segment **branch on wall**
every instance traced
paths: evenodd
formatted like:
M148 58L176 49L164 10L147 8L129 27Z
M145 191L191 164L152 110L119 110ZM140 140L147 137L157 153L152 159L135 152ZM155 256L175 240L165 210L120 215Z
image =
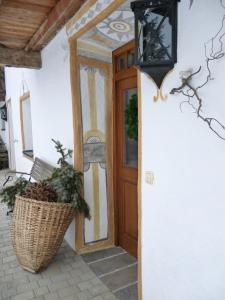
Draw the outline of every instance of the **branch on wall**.
M204 100L201 95L201 90L213 80L211 68L212 64L216 61L218 61L224 58L225 54L223 38L225 37L225 14L222 19L222 23L219 30L216 34L209 42L205 43L205 69L201 66L194 72L191 70L184 72L182 77L180 86L176 87L171 90L170 94L181 94L187 98L180 104L180 108L182 111L182 106L185 104L189 105L193 110L197 117L207 124L210 130L214 132L220 139L225 140L225 125L214 117L209 117L204 115L203 108ZM199 75L204 74L206 68L206 75L204 81L200 84L196 86L194 83L195 76ZM221 5L223 6L222 0L221 1Z

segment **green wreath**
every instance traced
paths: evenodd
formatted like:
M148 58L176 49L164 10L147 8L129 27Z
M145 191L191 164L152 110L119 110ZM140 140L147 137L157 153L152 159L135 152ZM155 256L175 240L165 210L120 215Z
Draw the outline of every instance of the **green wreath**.
M129 102L125 110L125 130L128 137L128 138L132 139L136 141L138 140L138 99L137 94L133 94L129 100Z

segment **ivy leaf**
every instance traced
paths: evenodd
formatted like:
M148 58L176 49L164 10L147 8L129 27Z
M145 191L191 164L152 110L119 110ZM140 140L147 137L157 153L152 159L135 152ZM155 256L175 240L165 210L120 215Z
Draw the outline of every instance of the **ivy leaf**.
M130 99L125 111L125 128L128 138L132 139L136 141L138 140L138 102L137 95L135 94L133 94Z

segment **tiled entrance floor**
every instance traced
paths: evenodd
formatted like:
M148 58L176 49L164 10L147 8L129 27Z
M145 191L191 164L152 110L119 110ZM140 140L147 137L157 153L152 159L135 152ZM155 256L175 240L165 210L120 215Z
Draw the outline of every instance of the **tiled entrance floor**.
M82 255L82 257L87 264L90 268L98 277L115 295L118 299L123 300L138 300L137 291L137 263L136 259L119 247L114 247L109 249L99 251L92 253Z
M10 240L9 227L10 217L6 216L7 209L4 205L0 203L0 300L27 300L31 299L40 300L57 300L61 299L68 300L116 300L116 298L106 285L100 280L84 261L81 256L76 255L66 243L63 244L59 252L48 268L39 274L32 274L23 270L18 264Z

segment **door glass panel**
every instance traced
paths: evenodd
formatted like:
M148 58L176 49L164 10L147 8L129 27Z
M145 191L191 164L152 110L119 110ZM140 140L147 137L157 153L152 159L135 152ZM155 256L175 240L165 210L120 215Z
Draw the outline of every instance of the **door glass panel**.
M126 69L126 55L121 55L123 56L118 57L117 62L117 72L122 71Z
M128 55L128 68L129 68L134 65L135 61L135 57L134 52L129 52Z
M137 134L138 126L137 122L138 118L137 101L137 90L136 88L134 89L129 89L125 91L124 100L124 127L125 135L124 143L125 141L124 150L124 163L126 167L138 168L138 139Z

